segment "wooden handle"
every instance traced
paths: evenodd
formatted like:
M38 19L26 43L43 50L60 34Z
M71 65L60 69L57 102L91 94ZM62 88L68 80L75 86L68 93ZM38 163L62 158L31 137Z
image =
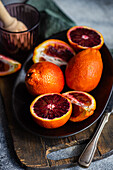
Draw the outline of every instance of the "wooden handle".
M4 27L8 27L10 25L14 22L15 18L10 16L10 15L6 9L1 1L0 2L0 20L3 22L4 26Z

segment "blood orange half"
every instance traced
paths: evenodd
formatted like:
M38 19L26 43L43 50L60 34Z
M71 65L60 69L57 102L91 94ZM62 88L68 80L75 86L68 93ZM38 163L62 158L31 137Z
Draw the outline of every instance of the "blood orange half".
M43 61L48 61L53 63L59 66L63 65L67 65L67 63L75 54L74 50L69 46L71 45L69 45L63 41L55 39L50 39L45 41L40 44L34 49L33 58L32 58L34 63L40 62Z
M61 94L66 97L71 101L72 105L72 113L70 119L70 121L75 122L79 122L84 120L93 114L95 109L96 109L96 101L93 96L88 93L79 91L71 91Z
M104 39L101 33L94 29L90 27L84 26L75 26L71 28L70 28L67 33L67 37L70 44L76 51L78 51L89 48L100 49L102 46L104 42Z
M36 98L35 99L31 104L30 107L30 111L33 118L36 123L45 128L51 129L56 128L57 128L64 125L69 119L71 115L72 111L72 105L69 99L63 96L59 93L46 93L48 94L41 95Z

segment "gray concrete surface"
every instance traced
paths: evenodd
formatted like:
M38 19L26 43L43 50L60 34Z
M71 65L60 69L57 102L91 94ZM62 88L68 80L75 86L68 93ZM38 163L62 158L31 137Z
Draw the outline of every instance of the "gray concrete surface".
M67 15L75 21L77 25L85 25L90 26L96 29L102 33L104 37L105 41L106 45L107 43L108 48L113 48L113 1L111 0L54 0ZM21 170L26 169L20 166L18 161L13 150L13 146L11 141L11 137L7 125L6 127L7 121L6 117L4 114L4 109L2 106L0 109L0 170ZM107 158L92 163L88 170L113 170L113 155L112 155ZM67 170L81 170L85 169L78 166L71 168L67 168ZM2 104L2 100L0 96L0 104ZM4 133L5 130L5 135ZM31 168L26 168L29 169Z

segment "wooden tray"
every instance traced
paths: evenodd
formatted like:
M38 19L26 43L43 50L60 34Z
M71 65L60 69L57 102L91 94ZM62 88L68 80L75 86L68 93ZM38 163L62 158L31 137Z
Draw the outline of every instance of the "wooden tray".
M21 127L16 120L13 113L12 102L11 97L12 99L12 91L14 84L16 77L17 79L18 73L15 73L15 74L0 78L0 87L3 98L4 99L5 109L8 119L8 123L11 133L16 154L22 164L23 165L34 168L36 167L40 169L40 168L44 168L44 169L52 167L71 167L77 165L77 163L78 157L89 140L92 136L100 120L97 121L97 122L87 129L75 135L69 137L57 139L52 139L40 137L28 132ZM95 160L101 159L113 153L113 141L112 143L113 130L112 126L113 122L113 115L111 115L111 116L100 137L98 144L97 150L95 154L94 159ZM62 149L63 152L66 153L66 148L73 149L73 151L69 156L68 158L57 160L59 159L57 156L56 160L51 160L54 159L55 158L50 155L53 155L51 154L58 151L56 150ZM112 59L110 54L106 46L105 46L103 50L104 55L108 56L109 62L110 63L112 63ZM113 75L111 72L111 78L113 82ZM49 158L51 157L52 159L47 159L49 154ZM110 64L110 69L112 69L111 66Z

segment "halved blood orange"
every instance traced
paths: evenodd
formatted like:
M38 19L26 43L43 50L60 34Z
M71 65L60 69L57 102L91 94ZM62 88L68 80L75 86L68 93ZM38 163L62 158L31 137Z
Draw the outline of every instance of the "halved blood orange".
M93 114L95 109L96 109L96 101L93 96L88 93L79 91L71 91L67 92L62 94L62 95L68 98L68 100L69 98L72 104L72 113L70 119L70 121L75 122L79 122L84 120Z
M59 66L63 65L67 65L67 63L75 54L74 50L69 46L71 45L69 45L63 41L55 39L50 39L45 41L40 44L34 49L33 58L32 58L34 63L40 62L43 61L48 61L53 63Z
M84 26L75 26L71 28L70 28L67 33L67 37L70 44L76 51L78 51L89 48L100 49L102 46L104 42L104 39L102 34L96 30L90 27Z
M3 55L0 55L0 76L3 76L8 75L14 73L20 69L21 67L21 63L19 63L19 62L7 57Z
M72 105L69 99L63 96L59 93L46 93L48 94L41 95L35 98L33 102L31 103L30 107L30 111L33 118L36 123L45 128L51 129L56 128L57 128L64 125L69 119L71 115L72 111Z

